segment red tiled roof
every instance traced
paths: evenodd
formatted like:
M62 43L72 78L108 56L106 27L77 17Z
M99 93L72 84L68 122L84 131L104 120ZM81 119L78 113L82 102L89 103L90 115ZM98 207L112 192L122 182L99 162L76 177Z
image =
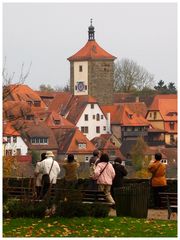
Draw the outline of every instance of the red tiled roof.
M27 85L19 84L13 84L15 85L10 85L7 87L9 90L9 95L11 95L12 99L15 101L40 101L41 103L41 107L45 107L45 105L41 100L40 96L34 91L29 87Z
M118 157L120 157L123 161L125 158L121 152L120 149L110 142L110 140L103 137L102 138L102 134L101 136L93 138L91 141L95 146L98 149L105 153L109 154L109 152L113 150L115 152L115 156Z
M5 122L7 123L3 123L3 136L20 136L20 133L17 131L15 129L12 125L11 122Z
M49 114L49 115L47 119L46 120L47 125L52 128L57 128L61 127L62 129L62 127L69 128L73 127L73 128L75 127L74 124L73 124L65 118L59 114L53 111ZM55 125L55 121L59 121L59 124L56 123Z
M72 94L69 92L59 92L61 93L57 93L57 94L54 98L50 104L48 109L51 111L55 111L56 112L61 113L61 112L71 99L72 98Z
M28 121L30 120L25 121L21 120L22 121L17 121L16 126L17 130L18 128L21 133L21 134L23 137L23 139L27 145L29 149L34 150L57 150L58 146L54 135L53 132L50 127L49 128L45 122L35 121ZM31 143L30 139L33 137L47 137L48 139L48 144L40 145L42 144L31 144Z
M53 129L58 145L58 150L59 154L65 153L69 153L92 154L92 153L95 148L95 146L87 139L85 135L76 128L61 128L57 129ZM86 143L86 148L84 149L79 149L77 144L81 142Z
M70 61L74 61L89 60L106 59L112 60L116 59L116 57L110 54L98 45L98 43L94 40L92 41L88 41L83 48L82 48L76 53L67 59Z
M142 116L144 115L139 114L137 109L137 113L135 108L132 107L134 105L130 104L131 107L128 106L130 105L125 103L123 104L121 104L109 106L102 106L103 111L107 113L110 112L111 114L111 124L116 124L128 126L148 126L149 124L149 122ZM132 116L130 119L130 115Z
M170 121L177 120L177 115L173 115L170 113L177 113L177 95L173 94L166 94L162 95L156 95L154 98L154 100L149 108L150 111L160 111L161 114L165 122L166 121Z

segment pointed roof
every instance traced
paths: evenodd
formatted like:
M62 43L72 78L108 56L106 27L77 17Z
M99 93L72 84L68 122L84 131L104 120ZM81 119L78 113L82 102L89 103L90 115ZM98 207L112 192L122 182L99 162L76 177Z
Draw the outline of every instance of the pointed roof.
M161 114L165 122L166 121L177 121L177 95L173 94L166 94L162 95L157 95L155 96L153 101L150 107L149 106L149 111L160 111Z
M143 115L138 112L140 111L136 111L136 107L134 110L127 104L118 104L120 105L102 106L102 110L106 113L111 113L111 124L118 124L128 126L149 126L149 122L145 119Z
M6 122L4 123L3 124L3 136L20 136L20 133L16 130L15 129L12 125L11 122Z
M82 132L80 132L78 128L61 128L57 129L53 129L57 142L58 146L58 150L59 154L65 153L67 154L71 153L86 154L92 154L93 150L94 152L95 147L87 138ZM83 143L86 144L86 147L81 149L80 150L78 145L79 143Z
M104 59L111 60L115 60L116 58L116 57L112 55L99 46L99 44L94 40L92 41L88 41L83 48L80 49L80 50L70 57L67 59L71 62L72 61L92 60L100 60Z
M47 125L52 128L60 128L58 127L65 128L74 128L75 126L65 118L56 112L52 111L49 115L46 120Z

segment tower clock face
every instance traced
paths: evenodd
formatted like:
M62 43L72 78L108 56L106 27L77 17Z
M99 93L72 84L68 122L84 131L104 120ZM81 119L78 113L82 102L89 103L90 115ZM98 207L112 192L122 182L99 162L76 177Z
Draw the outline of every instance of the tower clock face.
M85 86L83 82L79 82L78 81L77 86L78 91L84 91L85 90Z

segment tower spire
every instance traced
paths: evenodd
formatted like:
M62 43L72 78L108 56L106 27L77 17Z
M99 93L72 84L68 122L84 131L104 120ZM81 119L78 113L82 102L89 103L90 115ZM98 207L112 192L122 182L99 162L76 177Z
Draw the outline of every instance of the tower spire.
M94 28L92 24L92 17L90 20L90 24L91 24L88 29L88 41L91 41L95 40L95 33Z

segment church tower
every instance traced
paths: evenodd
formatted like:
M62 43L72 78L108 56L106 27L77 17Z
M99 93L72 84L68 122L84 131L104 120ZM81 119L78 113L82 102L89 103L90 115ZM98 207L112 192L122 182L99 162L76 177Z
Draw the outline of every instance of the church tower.
M70 61L70 90L73 95L90 95L96 98L99 103L103 105L111 105L113 102L113 86L114 60L117 58L110 54L98 45L98 44L95 40L95 32L94 27L92 24L92 18L91 20L91 24L88 29L88 40L84 47L82 48L76 53L67 59Z

